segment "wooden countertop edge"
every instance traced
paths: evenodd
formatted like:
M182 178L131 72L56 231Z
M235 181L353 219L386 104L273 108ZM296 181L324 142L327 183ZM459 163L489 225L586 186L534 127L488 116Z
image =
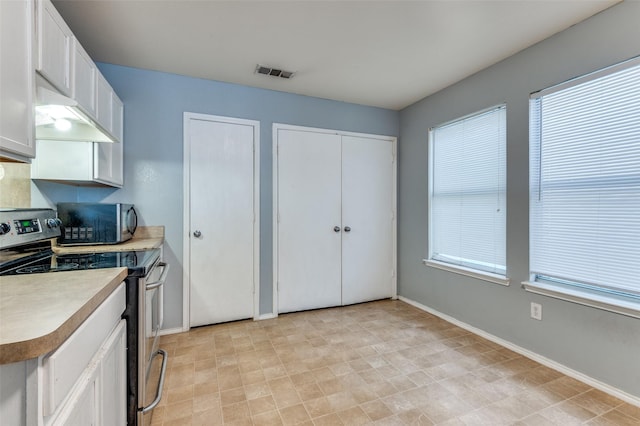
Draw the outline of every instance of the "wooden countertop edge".
M119 244L91 245L67 246L61 246L55 245L55 239L51 249L57 254L66 254L89 253L111 252L140 251L149 250L161 247L164 242L164 238L135 238Z
M6 364L23 361L41 356L53 351L69 338L73 333L95 310L124 280L127 276L127 268L121 268L120 273L103 286L103 288L99 291L55 330L48 334L33 338L28 340L0 345L0 364Z

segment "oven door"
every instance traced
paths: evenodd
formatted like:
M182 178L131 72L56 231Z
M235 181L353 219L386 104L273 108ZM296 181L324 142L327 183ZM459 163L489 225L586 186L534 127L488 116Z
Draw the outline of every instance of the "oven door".
M148 425L151 421L151 412L160 401L166 368L167 358L166 352L158 348L159 340L158 334L163 322L163 289L169 269L169 265L160 261L145 278L139 283L139 311L138 348L139 352L138 381L138 412L138 425Z

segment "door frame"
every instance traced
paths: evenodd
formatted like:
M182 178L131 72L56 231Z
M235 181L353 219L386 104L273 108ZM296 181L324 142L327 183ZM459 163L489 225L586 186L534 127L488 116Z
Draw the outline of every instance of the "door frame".
M190 254L190 238L191 234L190 223L190 176L191 166L190 155L191 151L190 124L191 120L202 120L249 126L253 127L254 144L253 157L253 194L254 198L253 203L253 291L254 295L253 302L253 320L258 319L259 315L260 297L260 163L260 121L188 112L184 112L183 117L183 308L182 330L187 332L190 328Z
M388 141L392 143L392 252L393 259L392 260L393 269L391 293L394 300L398 298L397 291L397 157L397 137L344 131L328 129L292 125L280 123L273 123L272 130L272 216L273 220L272 225L273 254L272 261L273 276L272 287L273 292L272 297L272 317L278 317L278 285L279 281L278 270L278 237L279 233L278 202L278 130L293 130L298 131L331 134L336 134L342 136L349 136L383 140Z

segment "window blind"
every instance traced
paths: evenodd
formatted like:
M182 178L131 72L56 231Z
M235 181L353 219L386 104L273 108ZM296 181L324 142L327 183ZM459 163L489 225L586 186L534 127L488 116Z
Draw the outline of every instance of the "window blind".
M431 129L430 135L431 171L430 212L430 259L491 273L506 275L505 249L506 231L505 221L506 205L506 109L504 105Z
M530 107L530 264L532 279L550 281L618 293L640 295L640 60L633 61L532 95Z

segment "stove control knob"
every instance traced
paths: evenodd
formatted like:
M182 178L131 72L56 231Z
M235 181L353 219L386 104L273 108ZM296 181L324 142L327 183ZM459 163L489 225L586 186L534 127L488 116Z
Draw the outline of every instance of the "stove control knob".
M11 227L9 223L0 223L0 235L3 235L7 233L11 230Z
M51 218L46 220L47 227L52 228L58 228L62 223L60 219L58 218Z

